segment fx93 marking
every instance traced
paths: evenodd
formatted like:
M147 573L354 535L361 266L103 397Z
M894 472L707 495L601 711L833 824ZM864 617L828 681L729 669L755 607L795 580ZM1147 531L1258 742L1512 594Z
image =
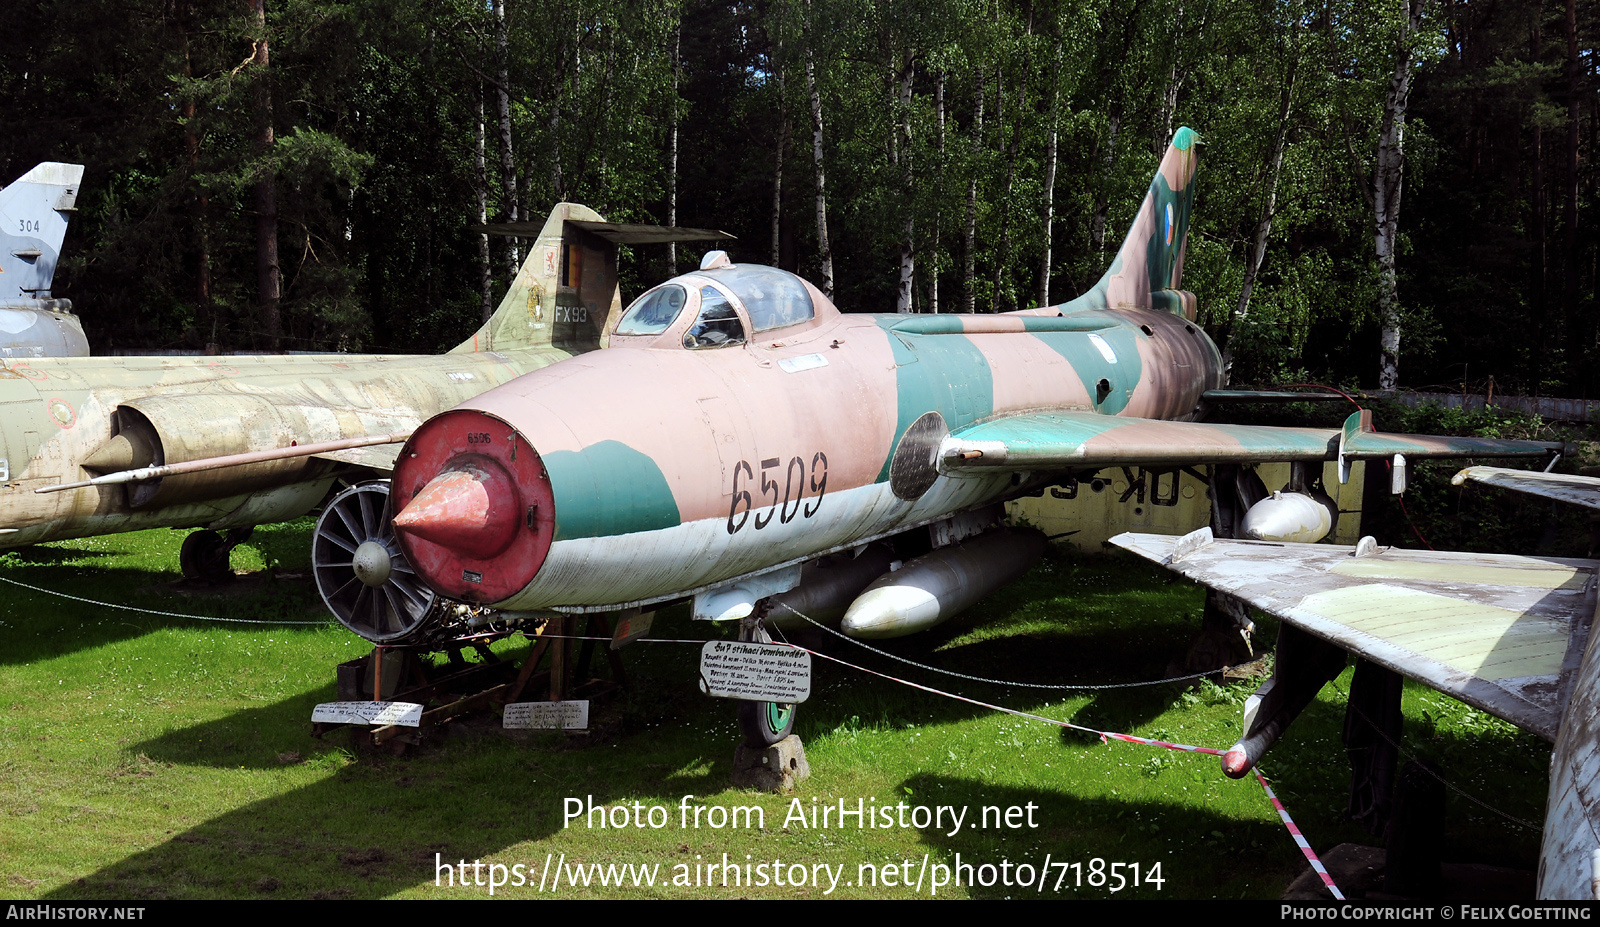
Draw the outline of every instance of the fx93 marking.
M818 450L811 458L809 468L802 456L790 457L786 463L780 458L765 458L760 461L760 480L757 488L756 470L749 461L740 460L734 468L731 493L732 499L726 527L730 535L738 532L750 521L752 509L765 509L755 513L754 524L756 531L765 528L776 517L781 524L787 524L798 516L809 518L815 515L825 494L828 474L826 454Z

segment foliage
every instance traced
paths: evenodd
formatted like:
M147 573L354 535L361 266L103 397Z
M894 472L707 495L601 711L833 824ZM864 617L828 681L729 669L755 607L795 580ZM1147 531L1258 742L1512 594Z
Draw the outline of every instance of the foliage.
M1205 139L1186 284L1200 295L1201 320L1219 341L1232 339L1236 382L1266 381L1301 368L1322 379L1371 383L1376 370L1378 278L1370 197L1378 125L1405 4L1391 0L593 0L540 6L521 0L268 0L263 28L237 0L22 0L0 22L0 87L10 124L0 140L0 176L15 176L39 159L83 161L88 169L56 291L81 307L95 348L262 347L255 184L276 180L285 347L437 350L474 328L483 299L476 203L483 196L489 219L537 219L558 199L585 201L616 221L665 221L671 188L680 223L734 231L736 259L770 261L776 219L778 263L808 276L819 270L807 61L816 74L838 302L849 311L892 311L900 261L914 261L913 309L958 309L969 287L980 312L1034 305L1047 244L1052 303L1077 295L1104 272L1173 128L1188 123ZM1579 66L1569 81L1565 24L1558 6L1434 4L1417 34L1399 263L1405 373L1413 384L1496 381L1501 392L1581 392L1600 386L1595 279L1594 107L1568 102L1593 90L1595 76ZM626 254L625 299L667 273L665 249L645 247ZM1578 3L1577 61L1594 58L1593 0ZM1250 299L1240 306L1255 235L1264 217L1272 223ZM499 93L509 110L513 178L500 172ZM501 82L495 9L504 7L507 50ZM1045 191L1051 131L1059 138L1054 190ZM511 269L497 256L488 270L496 297ZM274 143L259 141L264 100L269 100ZM271 46L270 66L252 62L259 39ZM667 157L674 125L679 141L676 172Z

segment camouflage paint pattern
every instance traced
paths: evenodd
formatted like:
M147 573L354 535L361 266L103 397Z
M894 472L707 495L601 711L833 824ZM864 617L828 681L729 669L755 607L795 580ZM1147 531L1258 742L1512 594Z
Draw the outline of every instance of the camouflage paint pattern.
M812 285L779 271L751 268L749 274L782 275L809 295L815 317L714 347L685 347L706 291L733 305L744 333L755 332L744 296L711 269L669 280L686 295L681 311L656 334L611 334L610 347L498 387L423 425L409 441L395 470L394 497L400 546L435 591L452 598L510 609L598 610L648 604L706 590L901 532L1056 481L1063 473L1120 463L1329 459L1338 453L1340 432L1193 424L1202 394L1220 384L1220 353L1186 315L1194 304L1177 293L1195 169L1192 132L1182 129L1167 154L1113 267L1090 294L1058 307L983 317L843 314ZM496 488L518 484L501 476L526 470L530 452L542 461L538 476L488 502L518 512L516 543L537 534L537 557L478 557L428 537L427 500L407 508L439 473L470 466L492 476ZM1545 446L1526 445L1517 452L1545 454Z
M1069 411L1026 413L975 426L947 439L942 454L949 470L970 472L999 469L1057 469L1091 464L1099 466L1120 465L1174 466L1211 463L1250 463L1264 460L1303 461L1386 458L1398 453L1410 458L1511 457L1548 457L1562 446L1546 442L1381 433L1370 431L1370 411L1353 412L1342 430L1181 422L1153 422L1097 417Z
M1508 555L1211 539L1208 528L1182 538L1126 533L1109 542L1213 588L1240 597L1252 605L1352 651L1555 742L1576 662L1564 660L1574 635L1587 629L1596 605L1597 561Z
M385 472L392 464L395 448L369 448L171 477L158 481L39 494L40 487L80 481L107 471L83 466L117 434L140 433L151 442L155 457L142 463L169 463L389 432L406 433L433 415L517 376L596 347L616 306L615 246L565 228L566 219L600 221L598 214L578 204L558 204L497 311L472 337L445 355L313 355L0 359L0 548L160 526L230 528L299 517L321 501L336 476L353 472Z

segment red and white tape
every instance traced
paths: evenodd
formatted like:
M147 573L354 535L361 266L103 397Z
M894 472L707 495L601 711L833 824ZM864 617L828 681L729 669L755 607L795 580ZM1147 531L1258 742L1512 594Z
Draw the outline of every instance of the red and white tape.
M1271 788L1259 769L1254 769L1255 774L1281 819L1315 872L1337 900L1346 900L1327 871Z

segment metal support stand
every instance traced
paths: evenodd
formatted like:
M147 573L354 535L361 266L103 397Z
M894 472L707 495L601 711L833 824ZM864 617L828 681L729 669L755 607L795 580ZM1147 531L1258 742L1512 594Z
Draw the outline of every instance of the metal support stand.
M385 746L399 754L409 745L420 745L439 732L442 724L473 711L498 709L525 700L525 693L545 691L531 700L556 702L577 698L593 700L608 696L627 681L619 653L607 649L612 679L587 678L596 641L586 639L573 660L573 629L578 623L576 616L560 616L549 619L521 664L495 656L489 645L511 635L509 631L469 637L425 647L376 646L370 654L337 667L339 700L414 703L425 706L418 725L361 725L313 722L313 735L319 738L337 728L350 728L359 746ZM612 625L605 614L587 616L582 637L612 636ZM431 663L423 658L426 652L444 652L443 663ZM477 662L465 658L469 650L477 655Z

